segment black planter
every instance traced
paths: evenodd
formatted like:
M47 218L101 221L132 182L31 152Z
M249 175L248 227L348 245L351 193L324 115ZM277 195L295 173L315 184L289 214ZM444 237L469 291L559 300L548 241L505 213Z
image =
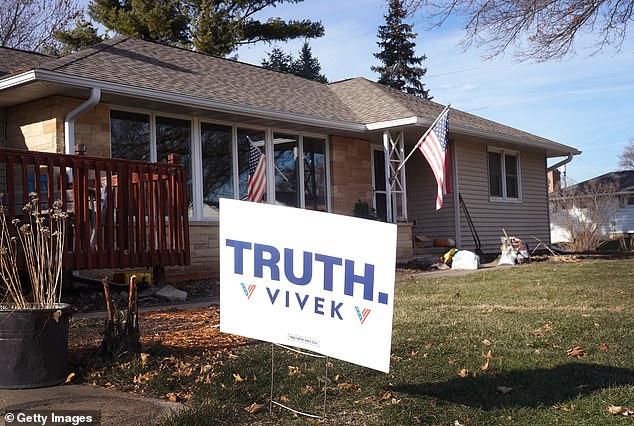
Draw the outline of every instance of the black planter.
M35 388L51 386L65 382L68 375L68 338L69 320L72 315L72 308L66 304L60 304L53 308L47 309L38 308L30 309L10 309L10 307L0 305L0 388L6 389Z

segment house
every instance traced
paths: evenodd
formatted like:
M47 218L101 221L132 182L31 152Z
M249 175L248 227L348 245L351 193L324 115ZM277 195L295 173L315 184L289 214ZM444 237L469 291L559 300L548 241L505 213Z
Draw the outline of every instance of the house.
M571 238L568 229L571 225L570 216L576 218L577 222L588 223L595 227L598 239L604 241L634 234L634 170L627 170L608 173L564 188L556 188L551 195L554 210L551 214L551 239L553 243L569 243ZM555 182L559 181L555 174Z
M421 155L415 155L395 173L418 140L443 109L441 105L399 92L359 77L327 85L241 63L120 35L83 51L56 59L0 48L0 56L22 57L7 68L5 60L0 60L0 136L3 146L40 151L73 153L76 144L86 145L89 155L162 162L168 153L179 154L188 173L189 217L191 260L190 271L218 272L218 207L220 197L243 199L246 194L249 146L254 144L265 154L267 179L266 201L351 216L358 200L373 206L381 219L399 224L398 258L405 261L414 255L413 236L425 236L431 239L453 239L459 248L474 249L479 238L483 252L498 253L502 229L519 238L549 240L549 218L546 173L548 158L579 154L574 148L451 108L449 121L451 189L441 210L435 210L436 185L431 169ZM463 200L478 236L474 236L459 198Z

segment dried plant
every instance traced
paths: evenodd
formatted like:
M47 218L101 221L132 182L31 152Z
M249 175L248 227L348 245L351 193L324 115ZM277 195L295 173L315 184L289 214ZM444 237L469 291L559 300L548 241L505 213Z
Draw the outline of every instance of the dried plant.
M54 202L52 208L46 212L42 212L39 207L39 199L37 193L29 193L30 200L23 208L24 217L22 224L19 219L14 219L12 223L16 229L17 238L11 236L6 221L5 210L0 201L1 219L0 257L2 276L2 281L5 287L5 298L4 303L19 309L33 308L52 308L59 304L61 297L62 262L66 229L67 213L61 210L62 202L58 200ZM18 260L18 246L22 249L28 274L31 284L31 301L24 295L17 268Z

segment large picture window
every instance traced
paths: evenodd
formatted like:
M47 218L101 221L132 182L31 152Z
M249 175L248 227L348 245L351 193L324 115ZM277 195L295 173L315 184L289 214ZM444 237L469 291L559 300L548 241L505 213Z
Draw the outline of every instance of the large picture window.
M508 200L520 200L520 194L519 153L512 151L493 149L489 149L488 154L489 193L491 199Z
M214 123L201 120L195 117L169 116L153 113L110 110L111 148L111 157L136 160L166 162L169 154L178 154L180 163L186 168L190 216L193 221L218 218L220 198L246 199L248 189L250 147L260 150L266 159L266 188L263 201L296 207L322 211L329 211L327 138L285 131L275 132L271 129L243 127L235 123Z

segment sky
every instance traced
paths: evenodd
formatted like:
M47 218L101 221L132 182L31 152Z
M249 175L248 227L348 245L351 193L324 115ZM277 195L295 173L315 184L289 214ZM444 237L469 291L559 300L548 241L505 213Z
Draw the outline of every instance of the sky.
M417 56L427 56L422 65L428 70L423 80L434 101L467 112L547 138L583 151L562 170L572 184L618 169L619 156L630 139L634 138L634 34L630 34L619 53L611 49L590 57L590 49L579 48L576 55L561 61L550 61L545 63L515 62L512 53L489 61L481 59L482 52L472 49L465 51L458 45L463 35L459 22L430 31L421 17L408 21L418 35L415 40ZM288 4L266 9L266 16L277 16L287 19L309 19L322 22L325 28L325 37L309 40L313 55L318 59L324 75L331 81L362 76L374 81L379 77L369 69L371 65L380 65L373 55L379 50L376 43L378 26L384 23L387 10L385 0L306 0L298 4ZM240 48L237 53L240 61L260 65L263 58L276 46L297 57L303 40L274 45L262 44ZM548 162L552 164L564 158L557 158Z

